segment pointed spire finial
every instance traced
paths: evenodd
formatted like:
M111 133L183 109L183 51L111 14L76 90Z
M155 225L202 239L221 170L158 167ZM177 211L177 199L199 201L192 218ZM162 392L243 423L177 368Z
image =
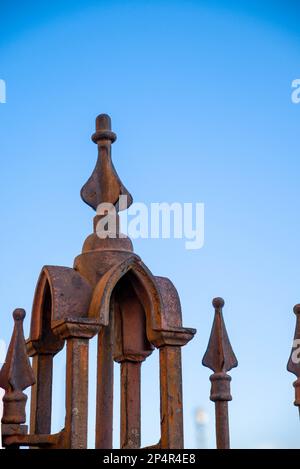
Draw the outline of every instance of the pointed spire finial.
M23 329L23 323L26 312L22 309L17 309L13 312L14 324L14 328L7 354L5 362L0 372L0 386L6 391L3 400L3 414L2 423L19 424L26 422L25 408L27 397L22 391L34 384L35 380L34 376L27 353Z
M225 303L222 298L218 297L213 299L212 303L215 309L214 320L208 346L202 361L203 365L215 371L210 377L211 387L210 399L215 403L216 427L216 434L217 448L222 449L228 449L230 446L229 427L228 408L228 401L232 400L230 389L231 378L226 372L239 365L231 346L223 318L222 309Z
M222 310L225 303L223 299L219 297L213 299L212 303L215 309L215 315L209 342L207 349L202 361L203 365L211 369L215 372L219 372L223 371L226 372L237 366L238 364L236 357L231 346L224 322Z
M83 187L81 191L81 196L84 202L96 210L100 203L108 203L112 204L116 207L117 211L127 209L132 203L132 197L121 181L113 165L111 157L111 144L115 141L117 137L115 133L111 131L111 118L106 114L100 114L96 119L96 131L92 136L92 141L98 145L98 159L94 170L91 176L87 182ZM126 204L123 199L121 208L119 205L119 196L127 196Z

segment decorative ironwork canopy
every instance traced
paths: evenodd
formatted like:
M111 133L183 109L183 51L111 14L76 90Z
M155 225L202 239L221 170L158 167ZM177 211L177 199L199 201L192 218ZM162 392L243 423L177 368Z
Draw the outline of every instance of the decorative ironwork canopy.
M0 382L5 391L2 433L3 443L6 447L26 446L60 448L87 448L89 339L98 335L95 448L112 448L113 421L113 362L119 362L121 369L121 413L120 418L121 448L139 448L141 444L141 366L155 348L159 349L160 379L161 440L153 446L160 448L183 448L182 374L181 348L192 339L196 331L182 326L182 316L180 302L176 289L169 279L153 275L133 249L130 239L119 232L118 211L128 208L132 202L132 197L122 183L112 163L111 146L116 139L109 116L103 114L96 118L96 131L91 138L98 146L98 159L94 170L81 192L82 199L97 212L94 221L94 231L84 242L82 252L75 259L73 267L44 266L37 283L32 310L30 335L25 345L22 324L25 314L24 310L18 310L14 313L15 327L5 364L0 373ZM66 365L66 406L65 427L57 434L51 434L52 384L53 357L66 345L67 352ZM97 210L102 204L111 205L115 208L116 236L100 237L97 233L97 224L108 214ZM31 385L30 430L24 425L26 396L22 391ZM120 206L120 196L126 196L126 203ZM32 367L27 357L32 357Z

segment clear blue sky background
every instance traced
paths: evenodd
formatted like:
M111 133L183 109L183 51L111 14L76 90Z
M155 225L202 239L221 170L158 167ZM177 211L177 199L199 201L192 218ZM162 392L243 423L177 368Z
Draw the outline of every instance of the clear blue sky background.
M92 211L80 201L79 190L90 174L96 160L96 147L90 140L96 115L103 112L111 114L118 140L113 149L114 162L122 179L138 202L205 202L205 245L200 251L186 251L182 240L136 240L135 249L155 274L167 276L173 280L181 295L185 325L198 328L196 339L185 348L183 355L186 447L195 446L194 409L202 405L210 414L209 445L213 447L213 405L209 400L209 371L200 365L206 347L212 322L211 298L222 295L226 300L225 317L231 341L239 361L239 367L231 373L233 401L230 405L232 447L300 447L300 427L297 409L293 407L293 376L285 371L294 329L293 305L300 301L299 142L300 106L291 102L291 81L300 77L300 53L299 6L296 1L61 1L46 2L1 2L0 77L7 83L7 104L0 104L0 162L1 270L0 281L1 337L8 342L12 325L10 314L15 307L24 307L30 312L35 284L42 264L71 265L91 227ZM150 444L158 441L159 421L156 355L145 365L143 393L143 444ZM64 374L62 359L58 359L55 369L53 429L58 430L63 423L64 405L63 398ZM92 342L90 445L93 440L95 346ZM119 405L116 401L116 430ZM25 325L28 335L29 313Z

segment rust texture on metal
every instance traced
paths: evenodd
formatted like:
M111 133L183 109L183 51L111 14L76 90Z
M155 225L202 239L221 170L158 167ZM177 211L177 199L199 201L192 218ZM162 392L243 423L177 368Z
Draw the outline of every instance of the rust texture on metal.
M113 165L111 157L111 144L114 143L117 137L115 133L111 131L111 118L107 115L103 114L96 117L96 131L92 136L92 141L98 145L98 159L94 170L91 176L87 182L83 187L81 191L81 196L84 201L95 210L96 210L100 203L110 203L117 206L120 195L126 195L128 199L128 203L123 209L128 208L132 203L132 197L121 181Z
M88 401L89 340L98 335L95 448L112 448L113 435L114 362L120 364L121 395L120 400L120 444L122 448L141 448L141 370L143 363L155 350L159 348L160 382L161 440L152 448L183 448L183 421L181 348L192 339L196 331L182 326L182 315L179 297L173 284L168 278L154 276L133 249L131 240L119 232L118 212L131 206L132 198L120 179L112 162L111 145L116 139L109 116L102 114L96 118L96 131L91 138L98 146L98 157L95 169L81 191L82 200L97 211L93 224L93 231L83 243L82 252L75 258L73 267L49 266L43 267L37 283L32 310L29 340L24 340L22 322L25 314L21 309L14 312L15 326L5 364L0 373L0 384L5 390L2 435L4 447L65 448L87 448ZM66 391L65 402L66 410L64 427L58 434L51 434L53 358L62 350L66 345ZM116 208L115 220L118 236L101 238L97 233L98 223L108 212L99 213L98 206L104 204L112 204ZM24 425L26 396L22 391L31 385L30 428ZM119 203L119 196L126 196L125 202ZM28 357L33 357L31 367Z
M228 409L228 401L232 400L230 389L230 385L231 377L226 373L236 366L237 368L238 362L230 344L223 317L222 309L225 301L221 298L214 298L212 303L215 310L214 320L210 337L207 349L202 361L202 364L215 372L210 376L211 386L211 391L210 398L215 404L216 440L218 449L230 449L230 444Z
M300 364L299 355L300 333L300 303L294 306L293 310L296 316L296 324L293 345L292 349L287 366L287 370L297 376L296 382L295 380L293 384L295 391L295 396L294 405L298 407L300 415Z
M0 373L0 386L6 391L3 400L3 411L2 424L22 424L26 422L25 408L27 399L26 394L22 392L35 383L35 378L27 354L23 328L23 323L25 316L25 311L22 309L16 309L13 313L14 327L5 362Z

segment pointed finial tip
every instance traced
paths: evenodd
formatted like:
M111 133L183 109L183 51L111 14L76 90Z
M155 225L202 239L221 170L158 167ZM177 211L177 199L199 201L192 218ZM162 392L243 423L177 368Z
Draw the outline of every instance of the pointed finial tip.
M300 304L296 304L293 309L293 311L296 315L300 314Z
M112 144L117 138L117 137L115 133L111 131L111 119L109 115L105 114L101 114L96 117L96 131L91 137L93 142L96 143L101 140L110 140Z
M24 309L18 308L19 309L15 309L13 313L13 319L16 321L20 321L24 320L24 319L26 315L26 313Z
M220 297L217 297L213 299L212 304L214 307L215 308L221 308L223 307L225 303L224 299Z

